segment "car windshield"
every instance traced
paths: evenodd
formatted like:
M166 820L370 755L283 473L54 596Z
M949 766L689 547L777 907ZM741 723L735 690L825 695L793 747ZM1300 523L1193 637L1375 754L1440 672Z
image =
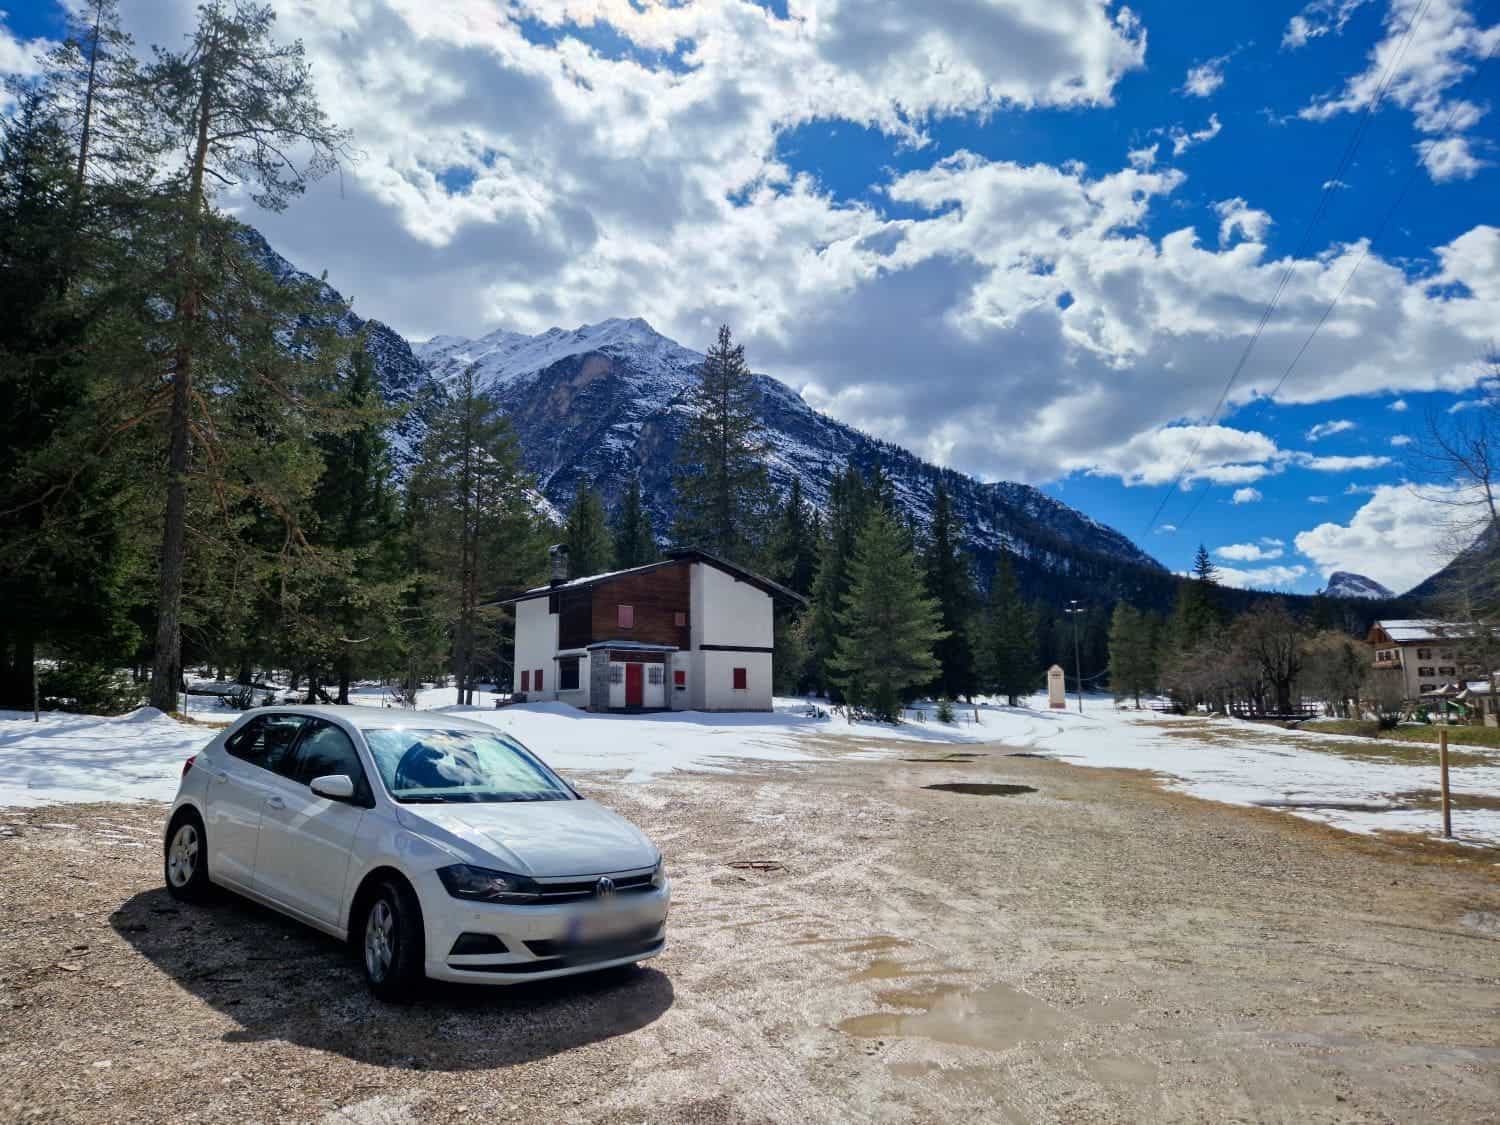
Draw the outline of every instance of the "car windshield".
M385 786L395 800L406 803L423 803L570 800L576 797L562 780L517 742L499 733L428 728L365 729L364 735Z

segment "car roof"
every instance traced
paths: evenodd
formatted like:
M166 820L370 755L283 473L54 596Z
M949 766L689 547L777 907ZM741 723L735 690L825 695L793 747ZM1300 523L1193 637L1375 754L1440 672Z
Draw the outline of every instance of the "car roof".
M497 727L462 715L443 712L373 707L357 705L273 705L245 712L247 715L270 713L296 714L338 720L362 730L402 728L425 729L469 729L497 733Z

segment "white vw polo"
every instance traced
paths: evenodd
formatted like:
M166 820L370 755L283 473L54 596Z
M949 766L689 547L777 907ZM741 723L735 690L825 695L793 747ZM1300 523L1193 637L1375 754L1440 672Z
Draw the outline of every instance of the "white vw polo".
M631 964L662 952L670 893L660 853L644 833L614 813L581 796L528 749L497 728L458 716L356 707L281 707L250 711L186 763L164 837L166 885L172 896L189 901L203 898L214 883L352 943L361 953L368 985L382 999L409 999L424 978L481 983L515 983Z

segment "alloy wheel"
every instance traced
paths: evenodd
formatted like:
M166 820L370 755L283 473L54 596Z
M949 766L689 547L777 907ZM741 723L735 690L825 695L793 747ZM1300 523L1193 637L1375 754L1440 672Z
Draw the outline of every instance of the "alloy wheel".
M377 982L383 981L390 969L394 956L395 928L395 912L385 897L377 900L371 908L367 917L364 947L366 969L371 979Z
M172 885L180 888L188 886L196 870L200 846L200 839L196 826L191 823L183 823L174 834L169 848L167 860L167 873Z

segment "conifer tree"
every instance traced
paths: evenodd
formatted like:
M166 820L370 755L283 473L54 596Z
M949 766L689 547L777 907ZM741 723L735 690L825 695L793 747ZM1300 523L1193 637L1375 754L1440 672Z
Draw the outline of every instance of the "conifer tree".
M904 527L882 507L874 506L857 536L849 573L849 586L839 610L838 621L841 631L830 667L834 678L852 705L869 707L878 717L891 722L898 719L904 696L914 687L930 682L939 669L932 647L946 635L940 625L937 603L924 592L921 568Z
M318 104L301 43L281 44L272 39L273 11L244 1L208 0L198 9L198 21L186 51L159 51L143 76L147 97L164 142L187 157L161 192L175 220L170 318L162 326L172 339L167 402L167 483L163 513L155 651L149 702L162 709L173 708L181 675L181 611L187 552L189 485L204 430L198 405L207 397L195 385L205 317L216 315L205 303L216 269L209 230L219 224L211 206L212 184L239 183L248 186L254 203L278 211L312 179L333 169L346 150L347 134L329 124Z
M811 594L812 605L809 626L809 649L806 677L818 690L827 692L838 689L831 672L831 664L836 652L841 631L839 615L850 580L850 572L856 537L865 523L873 501L868 483L856 468L850 466L831 482L827 507L827 518L819 544L817 567Z
M980 627L979 675L983 690L1006 698L1009 705L1016 706L1020 696L1034 690L1039 678L1035 617L1022 599L1014 571L1007 554L1002 551L998 557Z
M754 547L771 492L763 461L767 449L758 417L759 395L741 345L734 344L729 326L724 325L701 366L695 400L700 409L681 440L674 483L677 507L674 538L679 545L704 548L732 560L746 561Z
M564 530L564 540L568 548L572 577L582 577L606 572L615 568L614 545L606 519L602 498L584 477L580 479Z
M1199 545L1192 568L1193 578L1179 582L1172 622L1173 643L1178 652L1184 652L1196 646L1209 634L1224 624L1214 593L1218 571L1205 546Z
M804 500L800 478L794 476L769 541L767 572L778 582L797 593L807 595L811 590L816 571L820 527L817 515Z
M1116 604L1112 617L1109 635L1109 670L1111 687L1117 696L1130 695L1134 697L1135 705L1139 708L1141 693L1155 689L1156 672L1151 621L1143 614L1123 600Z
M619 568L628 568L656 562L660 557L660 551L653 531L650 514L643 506L639 476L631 478L614 530L614 562Z
M961 530L956 525L949 495L941 480L936 485L928 541L923 560L927 591L938 603L941 626L947 635L936 646L935 655L942 668L933 688L942 698L972 697L976 686L973 646L969 626L976 599L968 561L961 548Z
M478 392L475 369L470 367L433 418L408 490L418 516L416 534L423 547L427 605L445 625L452 639L452 659L460 703L472 703L480 649L495 634L495 621L480 610L481 599L498 589L512 588L541 570L540 538L528 497L535 484L521 468L519 447L509 422L493 402Z
M1217 579L1218 569L1212 561L1211 557L1205 545L1201 543L1196 551L1192 569L1192 573L1197 581L1209 584L1215 583Z

